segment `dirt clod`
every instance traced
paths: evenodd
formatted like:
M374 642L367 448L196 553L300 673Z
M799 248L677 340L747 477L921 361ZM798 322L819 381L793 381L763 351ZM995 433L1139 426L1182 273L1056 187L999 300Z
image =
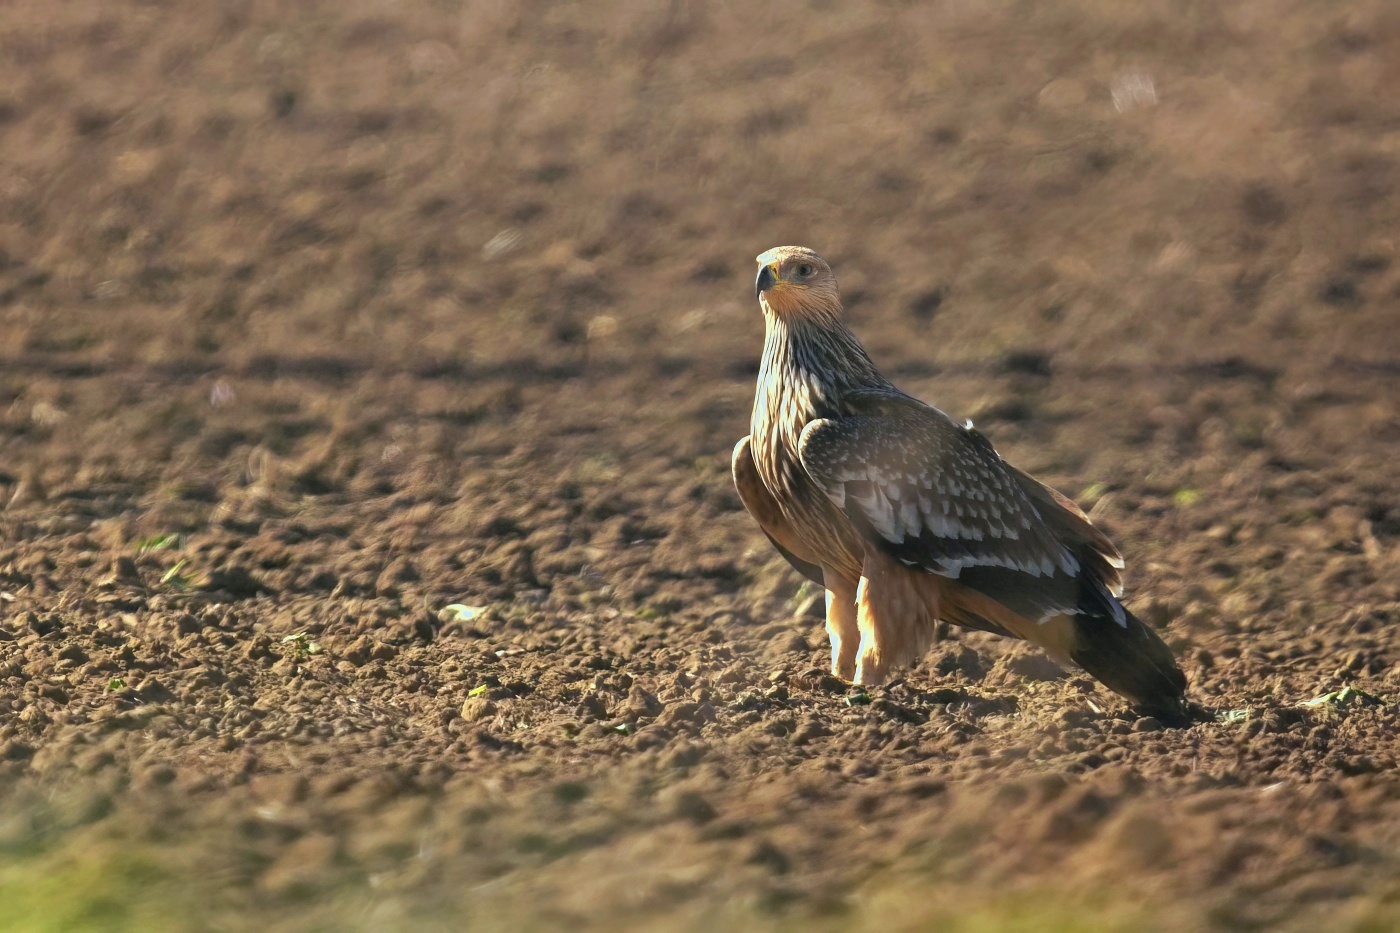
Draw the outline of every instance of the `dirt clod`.
M484 697L473 697L463 702L461 709L461 718L469 722L475 722L495 717L498 708L495 703Z

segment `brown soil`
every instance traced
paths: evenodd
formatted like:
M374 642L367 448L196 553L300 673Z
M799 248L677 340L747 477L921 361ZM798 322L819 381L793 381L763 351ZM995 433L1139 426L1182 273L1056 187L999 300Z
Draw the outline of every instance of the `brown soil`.
M17 0L0 22L0 891L30 925L213 928L705 927L716 921L846 927L1332 928L1400 923L1400 633L1400 263L1400 17L1392 2L1061 3L559 4L432 0L214 4ZM1008 458L1079 499L1129 555L1129 603L1178 649L1196 697L1222 720L1175 731L1136 717L1108 692L1013 643L954 630L899 683L867 694L824 677L825 639L811 596L743 512L728 480L728 451L746 429L761 334L750 257L793 241L818 248L841 277L855 329L902 387L979 426ZM77 907L41 903L34 876L62 878Z

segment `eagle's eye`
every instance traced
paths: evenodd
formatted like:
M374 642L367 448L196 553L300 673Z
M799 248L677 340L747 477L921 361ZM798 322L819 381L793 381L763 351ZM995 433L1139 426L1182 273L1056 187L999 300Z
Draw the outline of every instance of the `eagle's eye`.
M804 263L797 266L797 272L799 276L805 278L813 274L813 268L810 264Z

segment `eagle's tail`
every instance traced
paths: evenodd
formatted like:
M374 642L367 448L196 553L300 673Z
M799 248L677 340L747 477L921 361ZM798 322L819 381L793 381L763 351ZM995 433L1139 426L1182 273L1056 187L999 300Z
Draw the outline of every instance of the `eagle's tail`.
M1098 584L1083 585L1077 614L1071 616L1076 626L1070 656L1072 660L1111 689L1134 702L1141 710L1169 724L1183 724L1191 718L1185 693L1187 682L1171 651L1154 630L1131 613Z

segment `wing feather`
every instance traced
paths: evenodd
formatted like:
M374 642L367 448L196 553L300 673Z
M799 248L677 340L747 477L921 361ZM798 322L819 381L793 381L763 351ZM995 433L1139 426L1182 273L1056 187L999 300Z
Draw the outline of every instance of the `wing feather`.
M799 459L809 476L847 516L862 535L908 567L959 580L1033 619L1076 611L1086 559L1096 579L1119 558L1112 546L1078 511L1065 512L1059 496L1005 463L984 436L916 400L905 397L898 400L884 399L868 413L811 421L800 436ZM1117 571L1103 585L1117 585Z

